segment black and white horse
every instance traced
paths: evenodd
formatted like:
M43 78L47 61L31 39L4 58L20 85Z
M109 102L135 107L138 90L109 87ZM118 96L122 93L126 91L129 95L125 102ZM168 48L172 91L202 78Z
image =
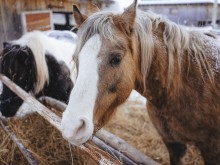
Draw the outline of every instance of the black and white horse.
M49 33L49 36L42 32L36 31L24 34L20 39L5 43L4 44L4 49L2 53L1 58L0 72L8 77L18 85L26 91L30 93L37 98L41 96L49 96L59 100L63 102L67 103L69 98L70 92L73 87L73 83L75 76L74 68L75 66L73 61L72 63L72 56L75 49L75 43L61 40L55 39L57 38L49 37L51 33ZM18 117L24 116L26 114L31 112L27 105L24 104L22 99L21 99L8 88L3 84L0 100L0 109L2 116L9 117L17 116ZM70 38L71 38L71 34L67 34ZM72 39L74 39L74 34L72 34Z

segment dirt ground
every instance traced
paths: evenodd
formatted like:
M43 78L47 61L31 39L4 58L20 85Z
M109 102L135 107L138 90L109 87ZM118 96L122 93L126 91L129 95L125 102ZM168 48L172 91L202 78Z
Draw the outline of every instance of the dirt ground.
M77 148L75 147L71 147L69 143L64 140L59 132L49 124L43 118L36 114L34 114L23 119L15 120L10 120L10 125L11 127L29 150L38 160L41 165L93 165L97 164L88 156ZM122 138L145 154L164 165L169 165L169 159L167 151L161 139L154 128L148 116L145 104L145 100L139 95L136 94L130 97L126 103L117 110L117 112L105 129L113 133ZM7 136L1 128L0 130L0 164L9 165L19 164L20 165L26 165L28 163L16 146ZM186 165L203 165L201 157L198 151L192 146L188 146L188 151L186 156L184 159Z

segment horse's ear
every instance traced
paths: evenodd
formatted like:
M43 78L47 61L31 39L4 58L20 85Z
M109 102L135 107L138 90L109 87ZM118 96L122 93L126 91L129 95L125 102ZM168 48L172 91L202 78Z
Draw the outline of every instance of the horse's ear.
M73 15L77 24L78 28L87 18L87 16L81 13L76 5L73 5Z
M122 14L122 18L126 21L127 25L127 31L131 33L133 30L136 16L137 0L133 0L135 1L127 8L125 10Z

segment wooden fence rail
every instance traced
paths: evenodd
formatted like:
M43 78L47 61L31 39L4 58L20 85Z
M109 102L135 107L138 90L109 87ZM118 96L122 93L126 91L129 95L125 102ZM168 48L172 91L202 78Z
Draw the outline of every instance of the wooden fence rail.
M80 146L81 149L86 152L96 161L100 164L103 165L110 165L115 164L113 165L122 164L132 164L130 165L136 164L155 165L160 165L152 159L144 155L137 150L126 143L126 142L112 134L111 134L106 131L102 130L95 134L102 138L95 137L93 138L93 142L88 142ZM51 124L60 131L61 131L60 123L61 119L60 117L53 113L47 108L38 101L32 96L27 93L22 89L5 76L1 74L0 75L0 80L9 88L20 97L28 104L39 114ZM53 107L64 110L66 106L66 105L57 101L54 102L47 98L47 103L50 102ZM94 143L94 142L100 146L102 146L101 148L107 151L107 150L111 150L110 154L111 153L113 153L113 157L112 157L107 153L102 150L99 149ZM123 161L121 162L117 159L112 158L118 155L118 156ZM130 153L126 155L125 155L121 152L126 151L123 153ZM105 141L109 144L111 145L109 146L106 145ZM120 146L120 149L118 150L117 146ZM136 157L131 157L135 155L139 155ZM41 100L45 100L45 98ZM122 146L127 146L125 147Z

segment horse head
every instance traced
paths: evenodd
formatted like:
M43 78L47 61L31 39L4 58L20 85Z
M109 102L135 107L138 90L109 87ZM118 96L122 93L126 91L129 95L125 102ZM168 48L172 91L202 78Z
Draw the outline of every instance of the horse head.
M136 44L134 36L134 25L136 14L136 8L137 0L131 6L126 9L124 13L117 15L107 12L98 12L88 17L88 18L79 11L75 6L73 12L79 28L78 33L78 43L74 57L76 59L78 67L78 75L75 86L71 93L69 103L63 115L62 122L61 122L63 130L63 136L72 143L76 145L79 145L87 141L93 134L97 130L104 126L109 120L114 113L117 106L123 103L128 97L135 85L135 80L138 76L136 70L138 64L138 60L135 55L137 53L135 45Z
M27 91L33 91L34 89L34 85L36 82L36 71L35 67L36 67L35 61L31 50L27 46L23 47L19 45L15 45L11 43L5 43L4 45L4 49L2 55L1 65L0 69L2 73L8 77L18 85ZM2 115L6 117L13 116L14 116L17 111L23 102L22 99L21 99L8 88L4 85L3 84L3 89L2 93L0 97L1 101L0 103L0 107Z
M2 53L1 64L1 72L22 88L37 98L41 96L49 96L64 102L67 103L69 98L70 93L73 86L73 78L71 78L71 74L69 65L72 59L72 55L75 48L73 43L65 41L60 41L56 39L46 36L44 33L35 31L37 32L31 32L26 34L19 39L8 43L4 43L4 49ZM21 113L17 113L23 102L20 98L13 93L10 89L3 85L3 89L0 100L0 109L3 116L10 117L14 116L16 113L24 115Z

